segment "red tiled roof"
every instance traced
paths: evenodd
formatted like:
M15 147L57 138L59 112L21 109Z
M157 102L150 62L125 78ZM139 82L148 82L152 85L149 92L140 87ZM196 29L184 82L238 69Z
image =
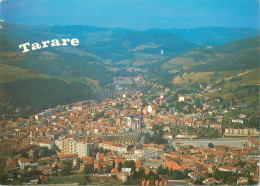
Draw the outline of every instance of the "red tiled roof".
M250 136L248 136L247 139L252 143L255 145L259 145L260 144L256 141Z

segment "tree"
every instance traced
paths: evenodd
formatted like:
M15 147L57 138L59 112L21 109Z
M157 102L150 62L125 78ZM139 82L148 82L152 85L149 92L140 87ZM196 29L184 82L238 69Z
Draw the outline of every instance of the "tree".
M92 164L87 164L86 166L85 164L84 171L85 174L90 174L94 173L94 165Z
M142 168L138 170L138 172L139 178L144 179L145 177L145 172L144 168Z
M119 162L117 169L120 173L121 172L123 165L123 163L121 162Z
M196 108L202 108L203 106L200 100L201 99L196 99L195 102Z
M153 140L149 132L146 132L144 140L144 143L151 143Z
M82 163L82 159L81 161L79 157L77 160L75 169L78 170L79 170L80 166L80 163Z
M44 157L48 157L57 153L56 152L55 150L49 149L47 147L43 147L42 149L42 153L40 154L40 158Z
M167 140L163 138L163 133L162 128L163 127L159 126L154 125L152 130L153 130L154 133L152 137L154 143L157 144L166 144L167 142Z
M70 175L71 173L71 168L70 170L69 166L65 166L61 171L61 175L64 176Z
M99 118L104 117L104 112L103 111L99 113L98 113L94 116L93 121L97 121Z
M256 185L258 183L256 181L252 180L252 176L250 176L248 180L248 185Z
M39 175L43 175L42 174L40 170L30 170L29 172L25 171L21 173L20 182L27 182L33 179L37 179L40 180Z
M21 156L27 159L29 158L29 154L25 152L22 152Z
M111 165L107 165L105 169L106 174L107 173L111 173L112 167Z
M105 149L104 154L106 155L110 152L112 151L108 149Z
M37 160L38 158L39 160L39 153L36 149L33 153L33 158Z
M65 166L61 171L61 173L63 176L70 175L72 170L72 163L73 165L72 161L63 161L63 163Z
M146 174L146 180L150 180L152 182L149 184L154 185L156 180L159 180L159 175L154 173L155 172L150 171L148 174L147 176Z
M58 167L57 163L53 168L53 171L57 171L59 167Z
M244 168L244 167L246 164L246 162L240 160L238 164L240 166Z
M89 184L87 183L92 183L92 179L91 181L90 176L86 175L84 178L84 185Z
M164 173L165 172L163 167L162 166L161 164L156 171L158 175L163 175Z
M112 175L111 178L113 180L117 180L117 176L116 175Z
M131 168L135 167L135 163L132 159L131 161L125 161L123 165L124 168Z
M194 183L200 185L204 184L203 183L202 180L203 182L203 178L201 177L194 182Z
M173 171L172 179L176 180L180 180L185 178L185 176L183 172L176 170Z
M1 184L5 184L7 182L8 178L8 174L4 174L0 175L0 182Z
M209 143L208 146L210 148L214 148L214 144L213 143Z

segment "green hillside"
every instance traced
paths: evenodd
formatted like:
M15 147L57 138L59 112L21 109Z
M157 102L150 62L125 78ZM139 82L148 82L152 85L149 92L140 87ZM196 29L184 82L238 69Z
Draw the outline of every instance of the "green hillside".
M255 106L259 103L260 73L260 36L257 36L237 41L211 47L202 48L190 51L177 57L171 59L162 65L164 71L167 71L168 75L173 78L171 82L174 87L191 87L200 85L204 87L209 86L212 90L205 92L205 96L209 98L222 99L227 102L234 102L236 99L239 105Z
M259 67L260 51L260 36L256 36L258 37L248 38L238 41L227 43L222 45L218 45L211 47L202 48L190 51L175 58L174 58L163 64L163 68L169 70L186 70L190 72L205 72L224 71L241 70L246 69L250 69Z
M222 44L232 41L241 40L245 38L252 37L256 36L260 34L260 31L258 30L247 28L235 28L215 27L205 27L203 28L182 29L154 29L148 30L149 32L156 33L172 33L177 35L187 40L197 44L200 46L209 46L213 45Z
M27 79L22 79L15 81L1 84L1 90L5 95L7 100L11 100L10 103L16 106L21 107L25 107L26 105L39 106L37 107L44 106L54 106L58 104L64 104L74 102L78 100L82 100L92 98L91 93L92 93L89 89L87 85L80 83L68 83L64 81L59 80L55 78L44 79L42 78L31 78Z

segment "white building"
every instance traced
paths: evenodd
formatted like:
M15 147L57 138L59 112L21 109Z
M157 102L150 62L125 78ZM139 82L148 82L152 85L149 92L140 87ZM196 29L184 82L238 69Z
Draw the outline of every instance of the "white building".
M43 147L47 147L49 149L53 149L55 143L53 142L55 141L45 140L47 141L43 141L39 142L39 146Z
M38 162L33 162L33 160L23 158L19 158L17 162L18 162L19 165L21 170L24 170L25 167L38 166Z
M243 122L243 119L232 119L232 123L238 123L243 124L244 120Z
M91 155L94 148L94 143L88 143L87 141L79 140L75 140L72 138L68 138L66 139L62 139L61 142L61 153L64 154L78 154L78 157L90 156Z
M137 116L128 115L126 118L127 122L127 124L131 129L135 131L139 131L141 128L141 123L139 117Z

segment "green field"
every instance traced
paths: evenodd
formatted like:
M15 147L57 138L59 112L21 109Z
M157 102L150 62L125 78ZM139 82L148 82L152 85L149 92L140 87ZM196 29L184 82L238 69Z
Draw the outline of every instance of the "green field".
M252 69L254 70L249 70L238 74L236 77L240 77L241 75L242 79L241 80L233 82L230 81L231 78L226 78L225 81L224 86L223 86L221 91L220 92L216 92L208 93L207 96L211 98L215 97L219 97L219 96L229 101L236 96L233 95L238 94L246 94L247 91L250 91L251 88L250 87L247 89L239 91L236 91L237 87L240 86L242 87L247 86L260 86L260 80L259 71L260 69ZM259 95L257 94L252 94L252 95L244 97L244 98L239 101L241 101L240 104L247 104L249 105L254 104L259 102Z
M224 79L226 81L227 81L236 76L237 77L243 76L241 77L243 77L240 83L246 82L248 84L258 84L260 80L259 71L259 69L251 69L253 70L249 70L229 71L225 71L217 72L217 75L216 72L198 72L187 74L182 74L182 77L179 75L173 78L173 84L184 84L182 83L188 84L190 83L191 84L197 81L200 82L204 81L208 83L212 79L216 80L218 82Z
M36 78L43 78L47 79L53 77L45 74L36 73L36 71L32 71L19 68L20 67L15 67L3 64L0 64L0 83L4 83L14 81L19 79Z

